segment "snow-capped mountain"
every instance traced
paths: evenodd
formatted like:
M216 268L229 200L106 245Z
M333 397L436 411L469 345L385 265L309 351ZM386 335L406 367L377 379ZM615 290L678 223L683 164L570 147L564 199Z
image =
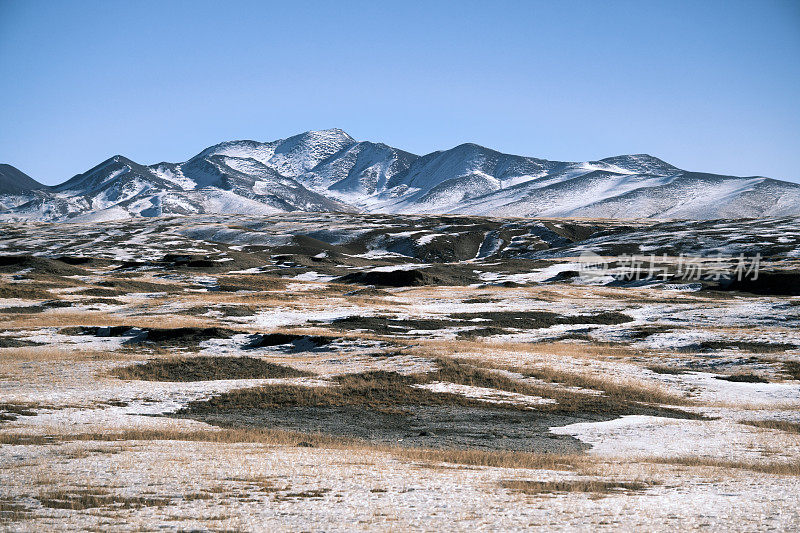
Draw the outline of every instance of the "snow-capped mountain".
M0 165L0 220L64 221L105 220L173 214L224 213L264 214L291 211L351 211L397 213L452 213L518 217L669 218L705 219L800 215L800 185L762 177L738 177L688 172L646 154L616 156L592 162L561 162L501 153L475 144L466 144L420 156L379 143L357 141L340 129L307 132L273 142L231 141L211 146L185 162L141 165L119 154L57 186L45 187L10 165Z

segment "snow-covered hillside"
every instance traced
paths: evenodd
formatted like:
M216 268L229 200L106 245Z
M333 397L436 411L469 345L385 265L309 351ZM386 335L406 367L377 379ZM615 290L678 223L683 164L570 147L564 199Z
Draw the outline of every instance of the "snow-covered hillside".
M516 217L553 216L557 217L702 219L800 215L800 185L761 177L738 177L687 172L646 154L625 155L589 162L562 162L505 154L474 144L463 144L450 149L419 156L379 143L357 141L340 129L307 132L288 138L265 143L249 140L224 142L208 148L184 163L161 163L145 166L118 155L59 185L47 188L10 165L0 165L0 221L59 221L106 220L179 214L262 214L293 211L350 211L395 213L453 213Z

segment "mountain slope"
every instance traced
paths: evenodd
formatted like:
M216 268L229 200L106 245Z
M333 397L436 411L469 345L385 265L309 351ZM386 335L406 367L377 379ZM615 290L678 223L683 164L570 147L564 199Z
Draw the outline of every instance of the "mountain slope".
M211 146L185 162L142 165L117 155L55 187L45 187L9 165L0 165L0 220L79 221L159 216L168 214L231 213L262 214L293 211L415 213L451 213L514 217L673 218L702 219L800 215L800 185L761 177L739 177L688 172L647 154L623 155L590 162L563 162L506 154L470 143L420 156L384 144L355 140L340 129L307 132L271 142L230 141Z
M28 193L35 190L45 189L46 187L23 172L11 165L7 164L0 164L0 195L19 195Z
M317 186L338 193L344 197L354 197L357 201L362 197L382 192L393 177L407 170L418 156L380 143L358 142L327 158L314 168L308 175L308 179Z

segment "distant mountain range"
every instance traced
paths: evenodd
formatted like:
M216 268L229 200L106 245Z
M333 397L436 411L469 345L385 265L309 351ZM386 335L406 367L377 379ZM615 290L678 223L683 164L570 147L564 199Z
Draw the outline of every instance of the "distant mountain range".
M405 213L451 213L511 217L554 217L708 219L800 215L800 185L762 177L739 177L684 171L647 154L625 155L587 162L561 162L501 153L473 143L420 156L380 143L357 141L339 128L305 133L272 142L228 141L208 148L184 163L161 163L143 166L119 154L57 186L45 186L10 165L0 164L0 221L92 221L179 214L215 213L267 214L286 211Z

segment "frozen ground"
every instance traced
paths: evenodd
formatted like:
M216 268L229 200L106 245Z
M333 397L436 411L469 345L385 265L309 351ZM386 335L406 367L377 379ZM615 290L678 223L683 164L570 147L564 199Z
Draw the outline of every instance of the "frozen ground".
M259 217L196 217L73 226L24 225L0 231L0 528L6 530L483 530L796 530L800 525L800 300L796 293L798 236L785 222L706 222L691 241L683 225L429 217L318 214ZM620 278L588 284L573 276L578 255L588 247L611 261L646 245L670 267L681 252L758 249L764 259L764 282L743 287L702 279L687 290L674 290L675 282L629 283Z

